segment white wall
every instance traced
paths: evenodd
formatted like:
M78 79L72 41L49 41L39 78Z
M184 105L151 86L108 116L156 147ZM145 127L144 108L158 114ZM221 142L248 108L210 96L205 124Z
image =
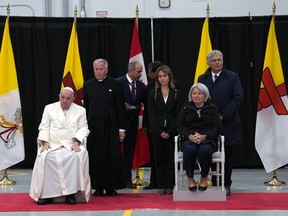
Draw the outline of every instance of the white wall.
M78 16L96 17L96 11L107 11L107 17L114 17L118 18L135 17L136 13L136 6L138 5L140 13L139 12L139 17L148 18L152 17L156 18L163 17L205 17L207 4L210 6L210 17L220 17L253 16L268 16L272 14L272 6L274 1L276 5L276 15L288 15L288 0L170 0L172 5L168 8L161 8L157 5L159 0L1 0L0 5L0 15L5 16L7 15L7 5L10 4L11 12L11 16L36 16L59 17L74 17L74 8L77 4L78 12ZM81 3L85 6L81 12Z

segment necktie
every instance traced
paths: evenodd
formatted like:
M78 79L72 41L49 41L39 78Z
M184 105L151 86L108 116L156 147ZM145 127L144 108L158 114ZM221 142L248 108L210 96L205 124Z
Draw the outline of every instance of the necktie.
M218 78L218 76L216 75L214 75L214 83Z
M135 81L132 81L131 84L132 85L131 92L131 96L134 101L135 99L135 94L136 96L135 91Z

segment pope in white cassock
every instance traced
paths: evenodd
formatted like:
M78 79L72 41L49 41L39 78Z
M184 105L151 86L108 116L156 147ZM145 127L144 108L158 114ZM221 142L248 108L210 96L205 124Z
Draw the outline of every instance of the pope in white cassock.
M74 99L74 91L69 87L64 87L61 91L59 97L59 101L48 105L45 107L41 122L39 126L39 134L37 140L39 147L33 170L30 191L30 196L36 201L38 205L53 203L54 198L64 196L66 204L75 204L79 194L88 202L91 195L91 186L89 172L89 162L88 153L83 144L90 132L88 128L86 117L86 109L73 103Z

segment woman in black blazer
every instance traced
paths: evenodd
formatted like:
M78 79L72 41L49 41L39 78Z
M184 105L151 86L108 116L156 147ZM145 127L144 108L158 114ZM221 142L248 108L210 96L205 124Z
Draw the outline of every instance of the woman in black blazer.
M149 94L148 103L148 109L150 122L149 123L149 132L151 133L151 137L152 145L155 149L155 157L156 167L158 179L158 186L162 195L167 194L172 194L175 182L174 173L174 137L177 133L176 125L178 117L179 112L181 108L182 103L182 99L181 92L175 88L173 77L171 70L167 65L161 65L156 72L155 89L151 90Z

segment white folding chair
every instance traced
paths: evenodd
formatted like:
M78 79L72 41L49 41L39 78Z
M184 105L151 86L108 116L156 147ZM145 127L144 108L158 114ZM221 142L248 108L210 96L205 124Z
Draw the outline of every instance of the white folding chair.
M217 182L217 186L219 186L220 185L220 181L219 180L221 175L221 187L222 191L226 190L225 189L224 184L224 175L225 157L224 140L225 142L224 136L220 135L218 141L217 151L213 153L212 158L212 163L216 163L216 170L214 171L210 171L211 176L216 176ZM180 175L181 179L181 187L183 187L183 183L184 175L186 174L183 168L183 152L179 150L179 143L180 137L179 135L174 137L175 146L174 153L175 173L175 189L177 192L178 188L178 178ZM200 167L199 165L199 169L201 169ZM179 164L179 169L178 167Z
M174 137L175 148L174 149L174 160L175 178L175 189L177 192L178 188L178 176L182 177L181 178L181 186L183 186L183 176L185 175L183 167L183 151L182 153L179 149L179 141L180 137L179 135ZM178 165L179 163L179 167L178 169Z

